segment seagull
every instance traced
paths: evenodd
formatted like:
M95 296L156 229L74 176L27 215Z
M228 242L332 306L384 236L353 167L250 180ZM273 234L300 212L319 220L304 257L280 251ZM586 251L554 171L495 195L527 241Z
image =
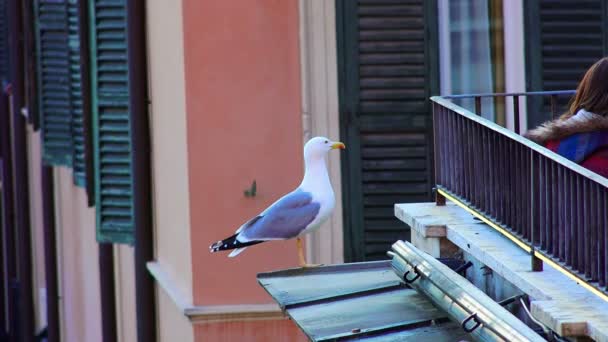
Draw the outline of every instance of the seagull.
M296 238L300 266L305 267L317 266L306 263L302 246L301 236L317 229L328 219L335 206L335 196L330 181L326 165L326 154L333 149L345 149L345 145L341 142L332 141L324 137L314 137L305 144L304 149L305 172L302 182L296 189L280 198L258 215L252 218L239 227L233 235L210 245L210 253L226 250L232 250L228 257L235 257L250 246L272 240L285 240Z

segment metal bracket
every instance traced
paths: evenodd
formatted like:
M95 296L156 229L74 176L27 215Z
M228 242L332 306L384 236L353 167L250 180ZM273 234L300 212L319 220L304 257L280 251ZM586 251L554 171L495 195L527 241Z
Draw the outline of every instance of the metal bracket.
M481 324L481 323L477 318L477 313L474 313L464 319L461 325L464 331L468 333L471 333L478 328ZM476 324L469 328L466 327L467 323L471 320L473 320L475 323Z
M473 265L474 264L470 261L467 261L466 263L462 265L455 269L454 268L454 272L460 274L460 273L465 271Z
M408 279L407 276L410 272L410 271L405 272L405 273L403 276L403 278L406 284L410 284L412 283L420 277L420 274L416 266L413 267L413 271L415 274L414 278Z

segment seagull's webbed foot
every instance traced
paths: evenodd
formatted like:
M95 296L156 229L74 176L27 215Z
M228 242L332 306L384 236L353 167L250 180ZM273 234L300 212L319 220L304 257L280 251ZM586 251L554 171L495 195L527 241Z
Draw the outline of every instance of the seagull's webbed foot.
M301 238L297 237L296 241L298 250L299 263L300 267L305 268L312 268L316 267L323 266L323 264L311 264L307 263L305 258L304 255Z

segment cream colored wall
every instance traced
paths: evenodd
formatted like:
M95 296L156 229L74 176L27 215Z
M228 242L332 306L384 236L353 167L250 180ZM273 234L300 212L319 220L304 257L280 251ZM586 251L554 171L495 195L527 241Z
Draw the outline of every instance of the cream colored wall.
M156 258L160 265L177 281L177 285L188 298L192 298L192 274L190 246L190 223L186 131L184 65L182 31L182 10L181 1L150 0L147 4L149 79L151 104L150 108L152 136L152 165Z
M180 298L187 303L192 303L192 268L190 234L190 213L188 177L185 93L182 1L150 0L147 4L147 37L149 78L150 110L152 155L152 168L155 256L158 265L172 282L169 286L179 293ZM162 289L158 287L158 320L160 341L189 341L193 339L189 321Z
M101 312L99 266L99 250L95 235L95 208L87 208L87 198L85 190L74 185L72 170L65 168L55 168L55 184L57 246L59 277L59 288L62 341L70 342L93 341L101 341ZM131 246L115 245L115 272L116 314L118 341L130 342L136 340L135 292L134 275L134 252Z
M174 342L172 341L189 342L194 341L194 328L189 320L178 308L173 301L167 294L164 289L159 286L156 286L157 301L158 309L158 337L159 341Z
M334 140L340 140L338 97L336 29L335 1L317 0L299 0L300 26L300 46L301 60L302 96L303 136L305 141L315 136L322 135ZM309 262L330 264L343 262L343 225L340 154L334 153L329 155L328 166L332 186L336 195L336 206L330 219L318 230L312 234L307 235L307 251Z
M92 341L101 340L101 315L98 252L98 247L95 236L95 212L93 208L88 208L86 192L82 188L74 187L72 171L66 168L54 168L55 190L57 248L59 275L59 286L61 325L62 340L67 342Z
M136 325L136 316L135 283L134 248L126 245L114 245L115 285L117 317L116 315L118 341L128 342L137 340Z

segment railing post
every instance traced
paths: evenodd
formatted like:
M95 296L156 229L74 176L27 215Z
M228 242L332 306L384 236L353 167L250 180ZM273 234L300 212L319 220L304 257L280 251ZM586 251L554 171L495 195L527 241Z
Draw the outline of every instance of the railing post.
M543 271L543 261L537 257L536 258L535 251L535 250L533 246L531 246L532 248L530 252L531 256L531 268L533 272L539 272Z
M513 96L513 111L514 115L513 118L514 128L514 132L518 134L520 133L520 128L519 101L519 97L520 96L517 95Z
M446 200L445 196L443 196L440 192L436 190L435 193L435 201L437 206L445 206L446 204Z
M536 181L535 176L538 172L538 165L535 163L534 152L530 150L530 201L531 205L530 216L530 244L531 268L533 272L538 272L543 271L543 264L542 260L535 256L535 248L534 243L536 238L535 233L535 221L534 219L535 215L538 215L537 210L538 203L535 200L535 191Z
M443 122L442 120L445 114L446 113L441 113L442 109L436 104L433 104L433 140L434 157L435 179L435 184L439 184L442 178L441 175L442 169L441 156L439 152L440 150L440 139L444 139L447 138L440 133L445 132L445 127L442 126ZM434 194L436 205L439 206L446 206L446 199L443 195L439 193L437 185L431 189Z

